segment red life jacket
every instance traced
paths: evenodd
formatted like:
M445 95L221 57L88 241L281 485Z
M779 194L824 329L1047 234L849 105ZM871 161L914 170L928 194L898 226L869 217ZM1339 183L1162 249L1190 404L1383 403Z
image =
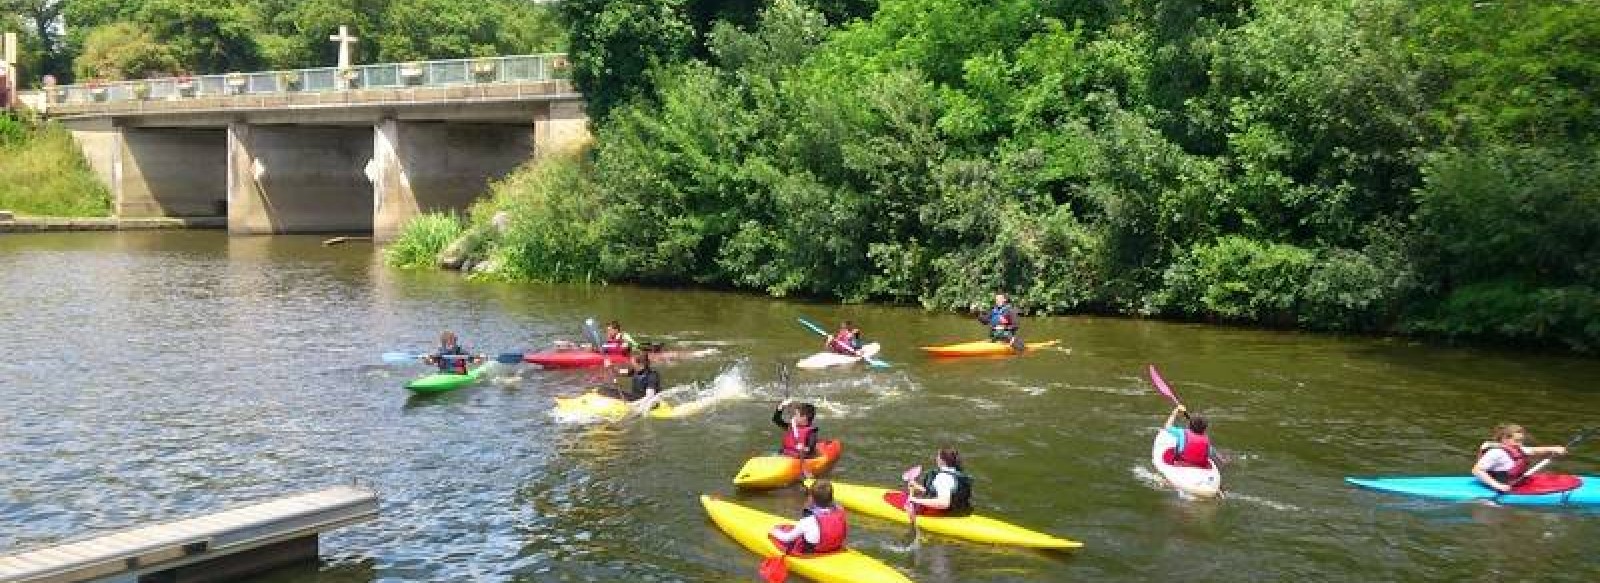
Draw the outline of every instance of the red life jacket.
M851 355L855 355L854 340L854 333L850 331L841 331L832 337L830 343L830 350L836 353Z
M1185 429L1185 436L1184 447L1177 457L1176 461L1183 465L1203 468L1210 467L1209 452L1209 441L1208 436Z
M609 334L601 347L600 352L604 354L628 355L629 351L627 344L624 339L623 333Z
M808 443L810 435L815 431L815 426L811 425L792 427L784 432L781 451L783 455L794 457L802 457L815 456L816 452L803 452L800 448Z
M1522 477L1526 472L1529 466L1527 456L1521 447L1513 445L1509 446L1502 444L1495 444L1485 448L1485 451L1496 448L1505 450L1514 463L1511 469L1503 472L1504 477L1500 477L1501 472L1490 472L1490 474L1503 482L1509 482L1514 481Z
M810 554L828 553L842 550L848 533L848 528L845 511L842 507L834 506L827 508L817 508L813 510L813 518L817 521L820 533L819 540L815 545L806 544L805 553Z

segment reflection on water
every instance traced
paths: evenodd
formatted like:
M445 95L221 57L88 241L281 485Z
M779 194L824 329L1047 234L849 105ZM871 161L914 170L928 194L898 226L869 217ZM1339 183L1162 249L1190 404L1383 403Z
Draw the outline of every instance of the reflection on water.
M465 282L451 274L382 269L370 245L320 246L316 237L228 237L214 232L49 234L0 237L0 273L6 273L0 325L20 355L0 361L0 382L12 397L0 412L0 548L27 547L354 480L379 490L380 518L327 534L320 561L275 571L258 582L537 581L750 581L757 560L708 523L695 497L712 492L765 511L794 516L803 498L799 489L735 493L729 480L743 459L778 447L770 410L785 394L818 404L821 431L846 445L834 476L855 483L894 486L899 473L945 444L961 449L983 513L1087 543L1067 555L989 547L927 534L909 551L905 525L854 517L852 544L920 581L1144 581L1177 576L1190 581L1591 580L1600 569L1600 523L1592 513L1419 503L1352 489L1340 481L1345 475L1465 473L1472 447L1495 422L1518 421L1542 436L1561 436L1592 423L1600 365L1590 360L1429 347L1409 342L1091 318L1026 319L1029 337L1063 339L1062 347L1021 357L928 360L913 347L976 337L981 331L963 317L881 306L826 306L704 291ZM428 367L382 364L382 352L426 350L444 328L459 331L468 347L492 354L524 350L579 336L586 317L622 320L635 335L701 354L661 364L664 387L683 417L564 425L550 416L554 398L609 380L599 373L502 366L475 386L435 396L414 396L400 387ZM1147 465L1151 431L1170 409L1142 375L1155 362L1190 407L1211 416L1214 438L1231 456L1221 501L1184 501ZM796 371L787 389L776 372L817 349L814 335L794 323L797 316L861 322L894 367ZM1566 471L1595 472L1593 457L1580 454L1559 464Z

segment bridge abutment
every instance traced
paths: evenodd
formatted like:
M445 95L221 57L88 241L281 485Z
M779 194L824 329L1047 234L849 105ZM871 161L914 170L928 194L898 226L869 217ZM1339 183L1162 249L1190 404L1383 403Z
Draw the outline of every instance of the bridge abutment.
M521 124L406 121L386 117L374 126L373 166L370 170L373 186L374 214L372 228L374 239L381 242L395 238L408 220L425 212L464 211L487 189L490 182L504 176L531 158L534 153L535 124Z

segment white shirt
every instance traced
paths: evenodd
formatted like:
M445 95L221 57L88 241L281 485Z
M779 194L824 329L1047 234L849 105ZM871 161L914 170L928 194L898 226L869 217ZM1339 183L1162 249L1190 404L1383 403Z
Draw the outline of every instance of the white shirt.
M1479 460L1477 465L1488 472L1508 472L1515 466L1515 462L1511 456L1505 449L1499 447L1495 447L1486 450Z
M820 542L820 526L814 516L806 516L798 521L793 529L774 529L772 536L781 542L789 542L803 535L805 542L814 545Z
M933 497L937 497L948 494L952 497L957 487L957 479L953 474L945 472L939 472L934 478L932 482L933 492Z

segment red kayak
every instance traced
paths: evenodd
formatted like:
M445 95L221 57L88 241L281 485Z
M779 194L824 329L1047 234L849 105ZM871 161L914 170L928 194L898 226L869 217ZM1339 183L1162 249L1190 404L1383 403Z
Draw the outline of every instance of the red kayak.
M585 350L564 350L560 351L529 352L524 354L524 362L540 365L545 368L579 368L628 364L631 360L629 356L616 354L602 354L597 352Z

